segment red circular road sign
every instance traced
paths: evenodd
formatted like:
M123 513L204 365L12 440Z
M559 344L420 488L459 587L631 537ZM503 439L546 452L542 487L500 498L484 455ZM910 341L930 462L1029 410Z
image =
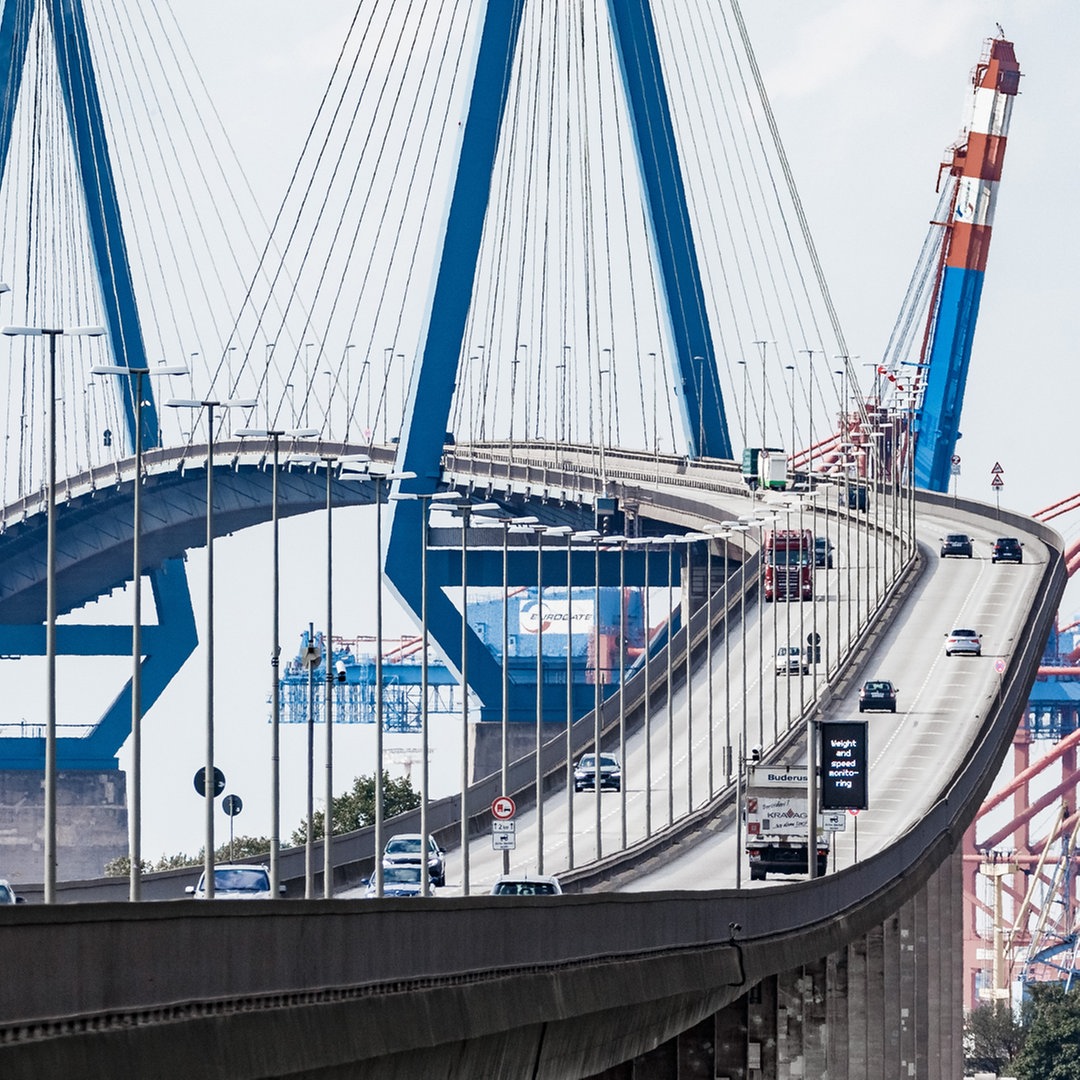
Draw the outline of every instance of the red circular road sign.
M504 795L496 797L491 805L491 811L494 818L498 820L508 820L514 817L516 810L516 805L513 799L509 796Z
M951 457L951 463L954 465L959 465L961 462L961 456L958 454L953 454Z
M995 671L1000 674L1004 672L1006 664L1002 658L998 658L995 662Z

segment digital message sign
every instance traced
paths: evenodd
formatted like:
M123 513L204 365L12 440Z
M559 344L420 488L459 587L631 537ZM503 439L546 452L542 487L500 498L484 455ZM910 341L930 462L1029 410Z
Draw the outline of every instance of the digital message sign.
M822 782L821 793L821 810L868 809L867 792L868 755L867 748L867 721L828 721L820 723L821 737L820 757Z

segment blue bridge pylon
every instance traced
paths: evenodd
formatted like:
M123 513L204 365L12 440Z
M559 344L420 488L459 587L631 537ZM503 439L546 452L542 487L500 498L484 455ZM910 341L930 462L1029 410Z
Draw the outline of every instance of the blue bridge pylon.
M477 267L484 220L491 201L493 171L503 129L526 0L487 3L471 93L417 377L413 380L396 467L416 477L400 483L401 492L422 494L435 491ZM673 335L676 386L687 444L693 456L732 457L704 292L650 2L631 3L609 0L608 8L644 191L645 209L662 279L662 303ZM426 500L395 504L386 555L387 577L400 597L419 618L423 599L420 577L416 572L418 538ZM427 620L435 639L454 671L461 671L461 616L435 582L427 597ZM500 700L500 665L478 642L475 651L470 645L470 684L484 703ZM522 703L515 703L510 714L527 712Z
M35 0L4 0L0 23L0 61L8 72L0 113L0 179L6 173L14 121L35 17L49 19L60 89L64 103L99 288L98 296L114 365L146 368L147 359L124 235L107 135L81 0L47 0L39 6ZM157 624L143 630L142 707L148 709L195 649L197 634L183 559L173 558L146 568L157 611ZM117 767L115 754L130 732L131 684L129 679L94 729L84 738L57 738L57 764L60 769L104 769ZM58 654L86 656L131 655L132 627L64 625L57 639ZM40 770L44 767L44 737L3 740L3 767ZM19 624L2 627L6 653L45 655L45 637L42 625ZM159 442L158 416L147 380L143 387L142 446L155 447ZM128 445L134 448L136 376L120 376Z

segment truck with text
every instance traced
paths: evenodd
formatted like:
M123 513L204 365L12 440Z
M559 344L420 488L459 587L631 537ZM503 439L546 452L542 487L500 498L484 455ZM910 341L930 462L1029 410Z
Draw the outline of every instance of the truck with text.
M782 448L764 447L748 447L743 449L742 466L742 474L744 481L751 489L782 490L786 488L788 479L787 466L787 454Z
M811 529L797 530L765 530L762 555L765 601L791 600L808 601L814 597L813 579L815 558L814 538Z
M751 880L765 880L767 873L790 874L809 873L808 850L809 839L808 822L807 770L805 765L792 767L757 765L749 769L745 808L746 844ZM826 873L829 850L829 834L822 831L819 817L816 838L817 877Z

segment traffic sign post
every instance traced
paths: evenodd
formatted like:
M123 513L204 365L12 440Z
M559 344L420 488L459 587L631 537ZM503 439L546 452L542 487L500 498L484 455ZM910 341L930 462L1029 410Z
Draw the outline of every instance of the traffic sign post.
M512 820L493 820L492 825L492 844L493 850L514 850L516 846L516 823Z
M492 850L508 852L516 848L516 827L513 818L516 812L516 805L512 797L505 795L495 797L491 805L492 820Z
M226 780L222 771L215 767L212 797L216 798L224 791ZM195 789L199 795L205 797L206 793L205 775L206 773L205 767L198 770L194 776L193 781Z
M241 799L238 795L230 794L223 799L222 808L229 818L229 861L232 862L234 857L233 849L234 847L234 818L243 810L243 804Z

